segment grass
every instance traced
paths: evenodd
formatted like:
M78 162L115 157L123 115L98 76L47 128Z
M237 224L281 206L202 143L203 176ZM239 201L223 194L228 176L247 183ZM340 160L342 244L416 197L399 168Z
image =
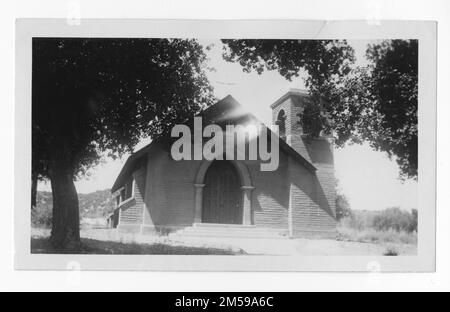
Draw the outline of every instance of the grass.
M338 227L338 235L337 239L341 241L351 241L369 243L386 243L409 244L417 245L417 232L396 231L394 230L378 231L372 228L361 229L357 229L346 227L342 225Z
M373 229L354 229L340 225L338 229L338 242L334 239L321 239L299 238L291 240L270 241L240 240L230 241L226 240L177 238L161 235L146 235L127 233L121 233L116 230L106 229L95 229L83 228L81 232L82 248L74 252L55 250L49 242L50 229L32 228L31 237L31 252L35 254L64 254L133 255L248 255L261 254L324 255L379 255L394 256L411 255L417 253L417 232L407 233L391 231L377 231Z
M139 243L127 243L112 241L108 241L86 238L82 238L82 249L77 253L84 254L110 254L133 255L144 255L148 254L159 255L233 255L246 254L242 250L236 251L229 249L224 249L205 247L184 246L160 243L149 244ZM50 243L48 237L31 237L31 253L40 254L51 254L70 253L62 251L55 250Z

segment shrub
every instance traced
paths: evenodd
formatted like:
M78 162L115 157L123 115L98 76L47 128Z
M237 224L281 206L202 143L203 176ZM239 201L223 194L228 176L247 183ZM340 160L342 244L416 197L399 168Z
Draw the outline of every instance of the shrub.
M399 253L397 249L393 246L388 246L384 252L383 255L386 256L398 256Z
M412 209L411 213L412 217L411 222L409 229L409 231L413 232L417 232L418 230L418 213L417 209Z
M346 227L341 224L338 228L338 233L337 240L344 241L352 241L370 243L392 243L413 244L417 244L417 232L408 232L402 231L398 232L394 230L382 231L378 231L372 228L368 228L360 230L358 229Z
M51 228L52 220L52 211L51 207L36 207L35 208L31 210L31 222L34 227L45 228Z
M415 229L417 229L417 216L415 222L414 219L413 214L406 211L404 211L397 207L392 207L379 212L373 219L373 228L379 231L393 230L398 231L404 231L411 232Z
M352 212L350 208L350 206L347 199L345 195L340 193L337 193L336 198L336 218L338 221L342 219L343 218L352 216Z
M417 210L413 209L411 213L407 211L399 209L397 206L380 211L353 211L351 214L340 219L340 226L358 230L373 229L379 231L385 231L408 232L408 233L417 232Z
M348 216L343 217L340 221L340 223L342 226L361 231L372 227L373 219L373 212L365 211L354 211Z
M407 211L401 210L397 207L393 207L380 211L362 211L356 210L349 216L344 217L340 220L338 230L338 240L377 243L392 243L417 244L417 210L413 209L411 213Z

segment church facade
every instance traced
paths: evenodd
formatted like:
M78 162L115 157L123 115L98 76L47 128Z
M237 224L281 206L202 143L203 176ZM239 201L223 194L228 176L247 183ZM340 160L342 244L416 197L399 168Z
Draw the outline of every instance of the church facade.
M244 236L253 231L260 233L264 230L285 237L299 237L312 234L331 236L335 234L336 226L334 161L332 140L328 137L308 138L303 133L299 121L303 108L303 104L308 98L308 94L298 90L291 90L271 105L273 124L278 124L278 133L268 132L279 137L279 160L277 170L261 171L261 159L225 160L176 160L171 156L170 139L153 142L130 156L121 171L112 188L112 192L116 199L116 209L110 219L111 225L121 231L146 233L177 232L182 235L196 232L191 230L210 226L218 232L228 229L235 229ZM199 114L204 120L203 126L212 123L222 126L227 124L244 125L251 123L261 124L253 115L242 111L242 106L229 96ZM241 228L246 230L239 232Z

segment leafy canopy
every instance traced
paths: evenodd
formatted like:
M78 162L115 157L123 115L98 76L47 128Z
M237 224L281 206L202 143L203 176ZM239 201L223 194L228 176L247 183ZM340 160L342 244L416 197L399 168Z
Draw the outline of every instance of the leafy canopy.
M201 45L196 40L168 39L132 39L34 38L33 43L33 103L32 114L33 174L48 178L50 166L55 163L60 163L71 175L84 174L89 167L98 162L103 152L111 156L117 156L131 150L143 136L157 137L167 132L171 125L185 119L203 107L212 103L212 89L204 73L206 58Z
M368 66L355 68L341 83L335 84L328 82L324 86L325 92L332 104L330 112L331 126L337 133L337 144L342 145L346 142L356 142L367 141L375 149L385 152L399 164L401 178L417 178L418 155L418 121L417 117L418 101L418 40L387 40L376 44L369 45L366 52L366 56L370 62Z
M308 88L312 97L312 101L306 105L303 113L299 118L306 135L316 136L327 127L328 123L327 109L323 107L328 103L321 100L325 98L321 86L330 81L338 81L347 75L352 69L352 65L355 60L353 48L344 40L250 40L221 40L225 45L223 56L228 62L238 62L243 68L244 72L249 72L253 70L260 74L265 70L276 70L284 77L289 80L299 76L303 71L306 75L305 84Z
M348 142L357 142L367 141L374 149L386 152L397 161L402 178L417 178L417 129L418 51L417 40L386 40L368 46L366 54L370 64L363 67L354 67L354 51L345 40L222 40L225 45L223 56L227 61L239 63L245 72L255 71L261 73L265 70L276 70L288 80L298 76L303 70L307 75L305 83L311 95L311 100L306 104L300 119L305 135L318 136L322 131L334 134L336 145L341 146Z

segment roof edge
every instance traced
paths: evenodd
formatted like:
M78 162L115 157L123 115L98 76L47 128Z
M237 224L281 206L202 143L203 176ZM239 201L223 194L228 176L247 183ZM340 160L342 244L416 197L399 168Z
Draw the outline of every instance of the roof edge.
M270 106L271 110L275 108L282 103L288 98L295 95L298 96L304 97L308 97L310 96L308 92L308 91L305 90L292 88L293 89L290 89L273 103Z
M120 184L130 169L132 169L133 165L137 160L146 155L151 151L152 147L158 144L158 141L152 141L152 142L135 152L130 155L127 159L115 181L111 189L111 193L115 193L121 186ZM318 169L310 162L283 140L280 137L279 141L281 141L279 145L286 152L292 156L310 171L314 174ZM283 101L288 97L293 95L308 96L310 95L301 90L297 89L291 89L278 100L273 104L271 106L280 104ZM230 95L228 95L215 103L199 113L196 116L203 113L209 108L217 104L224 102L229 102L236 103L242 105ZM267 128L271 133L271 135L279 136L274 132L266 125L257 119L252 113L248 112L248 114L258 122Z

